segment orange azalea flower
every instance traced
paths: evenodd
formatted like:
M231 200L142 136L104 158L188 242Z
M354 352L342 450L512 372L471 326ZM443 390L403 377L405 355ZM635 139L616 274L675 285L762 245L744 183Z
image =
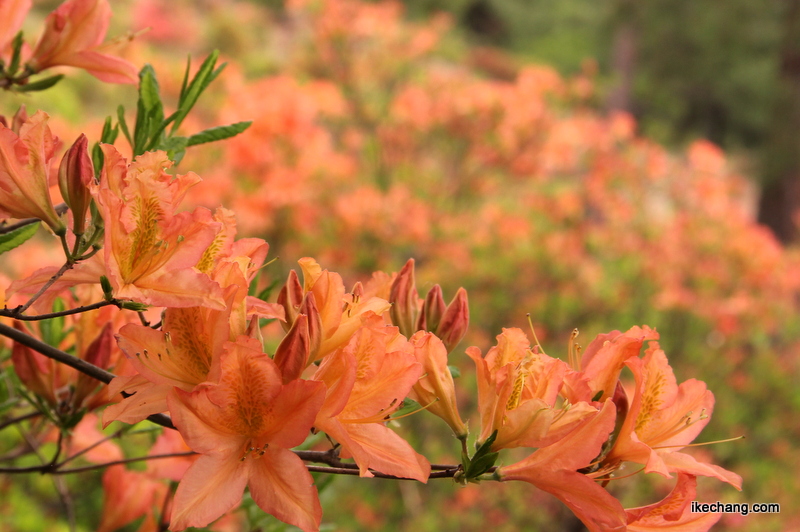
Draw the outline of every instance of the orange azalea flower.
M672 492L661 501L647 506L625 510L627 517L627 532L650 532L654 530L672 530L676 532L706 532L721 519L722 513L691 513L691 502L696 500L696 476L679 473L676 485Z
M412 386L411 397L422 405L429 405L426 409L444 420L451 428L456 436L461 439L466 438L468 431L467 427L460 417L455 396L455 387L451 373L447 365L447 349L441 340L432 333L418 331L409 340L414 348L414 353L417 360L423 367L423 376Z
M47 17L45 29L36 46L29 64L38 72L54 66L65 65L84 69L102 81L113 83L138 83L138 71L134 65L110 52L113 44L101 45L107 31L111 12L110 6L106 0L67 0Z
M47 124L49 116L41 110L23 122L18 135L0 123L0 216L20 218L34 217L43 220L56 234L64 234L65 228L54 209L49 192L49 167L54 154L56 139L52 134Z
M714 397L702 381L691 379L678 385L664 353L656 342L651 342L643 358L633 357L626 362L637 382L633 399L614 446L603 461L595 475L610 473L625 460L645 464L645 472L657 472L669 478L671 471L703 476L711 476L729 483L741 491L741 477L716 465L697 462L692 456L677 451L692 442L709 422L714 407Z
M360 468L361 477L371 477L370 468L386 474L426 481L430 473L430 465L426 459L414 451L409 444L384 424L390 416L400 405L422 373L422 367L415 359L412 348L396 327L385 326L381 316L370 314L364 318L364 325L355 333L347 344L322 361L313 378L325 383L328 389L324 405L317 416L314 426L339 442L344 450L343 457L352 456Z
M190 392L197 385L208 380L217 381L219 374L219 359L224 343L246 333L248 317L253 314L263 317L283 319L282 308L247 296L247 290L256 264L263 262L269 246L261 239L244 239L232 243L235 229L230 211L223 210L216 215L228 229L221 231L200 260L200 269L209 270L217 263L210 276L224 289L226 307L223 311L206 307L168 308L164 311L164 321L160 332L136 323L123 326L118 336L119 344L139 374L114 379L109 388L112 396L122 391L131 395L104 410L105 425L115 420L131 423L137 422L152 414L167 411L166 396L173 386Z
M0 27L0 58L3 55L15 36L22 26L24 19L32 5L32 0L2 0L0 3L0 19L3 23Z
M114 298L131 300L153 306L174 307L205 306L222 310L225 305L220 286L197 268L222 227L207 209L197 208L191 213L185 212L175 213L188 188L201 180L194 172L174 177L164 171L172 165L164 152L147 152L129 164L112 145L103 145L104 167L100 183L92 186L92 193L105 224L103 252L79 263L56 281L47 292L53 293L83 283L99 283L101 276L106 276L111 284ZM10 291L34 292L51 278L57 268L42 268L26 279L12 283Z
M304 293L313 293L322 323L322 339L319 349L309 362L320 359L329 354L347 342L361 325L362 316L370 312L380 315L390 308L390 304L386 300L376 297L362 298L357 294L353 293L345 295L344 282L339 274L322 269L318 263L312 258L303 258L298 261L303 272L304 286Z
M531 349L527 336L518 328L505 329L497 338L497 346L491 348L483 358L478 347L469 347L466 352L476 364L478 385L478 405L481 416L481 433L477 440L479 444L488 439L495 430L499 432L492 446L493 450L516 447L542 447L559 439L585 417L596 413L597 409L584 401L557 406L556 401L568 368L564 362Z
M144 472L127 470L123 465L116 465L108 468L103 476L103 484L104 502L101 521L97 532L112 532L124 526L145 515L152 513L154 508L161 508L168 493L168 486Z
M173 421L190 447L201 455L187 471L176 492L170 526L171 530L181 530L189 526L204 526L238 504L245 486L249 486L252 498L263 510L281 520L305 530L317 530L321 519L321 509L311 476L299 458L288 449L301 443L305 439L324 400L324 385L318 382L296 380L284 385L279 370L268 356L262 353L259 341L241 336L236 343L228 343L222 358L219 384L206 383L191 394L177 388L167 397Z
M224 306L220 287L206 275L194 269L212 242L220 228L208 210L199 208L192 213L174 213L189 187L201 180L194 172L174 177L164 171L172 165L164 152L148 152L138 157L130 165L112 145L102 145L105 163L100 185L94 187L93 194L106 224L104 254L108 277L114 290L115 297L137 301L156 306L176 307L207 306L220 309Z
M496 474L501 481L520 480L530 483L542 490L552 494L566 504L591 532L625 531L626 515L620 503L593 480L577 471L587 466L596 458L614 427L615 417L615 405L608 399L600 411L587 421L554 444L540 448L525 459L513 465L498 468Z

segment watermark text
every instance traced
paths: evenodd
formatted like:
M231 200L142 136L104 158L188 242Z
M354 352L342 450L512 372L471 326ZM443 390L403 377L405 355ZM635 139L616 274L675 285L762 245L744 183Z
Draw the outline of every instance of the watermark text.
M691 513L736 513L745 516L751 513L780 513L780 505L777 503L724 503L719 501L712 503L701 503L697 501L691 501Z

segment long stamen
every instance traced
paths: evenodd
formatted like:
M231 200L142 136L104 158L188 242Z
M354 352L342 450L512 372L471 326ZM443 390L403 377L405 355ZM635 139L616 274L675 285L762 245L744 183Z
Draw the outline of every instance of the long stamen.
M696 419L692 420L693 411L690 411L685 414L666 432L661 435L651 443L656 443L667 440L685 430L689 427L698 422L707 419L709 416L705 413L707 409L703 408L700 414ZM681 445L677 446L681 448Z
M746 439L744 435L739 436L725 439L706 442L702 442L682 445L676 445L656 446L650 448L652 449L660 449L680 447L685 447L702 446L714 444L734 441L742 439Z
M530 314L531 313L526 313L526 315L532 334L536 344L539 348L539 352L546 354L539 341L534 328Z

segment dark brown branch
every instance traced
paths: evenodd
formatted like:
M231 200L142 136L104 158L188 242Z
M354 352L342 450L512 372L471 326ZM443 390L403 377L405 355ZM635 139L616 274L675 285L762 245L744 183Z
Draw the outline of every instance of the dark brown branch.
M61 470L62 469L57 469L51 472L51 474L60 475L84 472L117 465L132 463L154 459L160 459L178 457L191 456L197 454L191 451L186 452L165 454L161 455L151 455L119 460L106 463Z
M33 418L37 417L42 414L38 411L34 411L23 415L0 422L0 431L8 426Z
M0 317L7 317L23 321L35 321L55 318L65 316L77 314L97 309L111 305L115 305L120 308L122 304L118 301L113 299L103 301L58 312L34 315L22 315L21 305L13 309L4 308L0 310Z
M65 364L89 376L106 384L110 383L112 379L116 377L114 374L85 361L53 347L23 332L1 323L0 324L0 335L8 337L48 357ZM175 428L169 417L162 414L153 414L146 419L164 427L173 429Z
M0 335L8 337L23 345L27 346L48 357L74 368L87 375L106 384L111 382L115 375L81 359L53 347L25 333L7 325L0 323Z

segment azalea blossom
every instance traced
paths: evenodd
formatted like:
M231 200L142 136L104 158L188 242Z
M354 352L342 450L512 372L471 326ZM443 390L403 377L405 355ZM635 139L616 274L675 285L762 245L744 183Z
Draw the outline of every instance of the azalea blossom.
M424 375L412 386L411 397L424 406L430 412L443 419L451 428L458 439L463 439L467 437L468 431L466 424L461 419L456 401L454 380L447 364L447 349L441 340L432 333L418 331L408 340L414 348L415 359L422 365Z
M706 532L721 519L722 513L692 513L691 508L691 503L696 500L696 477L688 474L679 473L676 484L672 492L659 502L642 507L625 510L627 517L627 532L650 532L654 530L660 530L680 532Z
M118 337L119 344L139 374L116 377L109 387L110 394L115 395L121 391L128 396L104 411L105 424L115 420L134 423L152 414L167 411L166 396L173 386L188 392L205 381L217 381L219 377L219 360L224 344L246 334L248 317L255 316L277 319L283 319L282 307L247 296L248 287L257 265L264 261L269 246L261 239L244 239L234 242L235 226L230 211L220 209L215 218L223 222L225 229L219 232L200 260L198 270L210 270L212 280L218 283L223 290L226 306L222 310L205 307L168 308L164 311L163 323L160 331L138 324L128 324L120 329Z
M591 532L626 531L626 515L619 501L601 487L595 481L579 471L588 466L595 459L614 428L615 416L615 405L608 399L603 405L602 409L558 442L539 449L518 463L498 468L496 474L501 481L520 480L530 483L542 490L552 494L566 504Z
M565 363L532 349L526 335L518 328L505 329L497 338L497 345L491 348L483 358L478 347L469 347L466 352L476 364L478 387L478 406L481 417L481 431L477 443L485 442L496 430L497 434L492 446L493 450L516 447L543 447L559 439L584 418L596 413L597 408L585 401L557 404L564 377L569 369Z
M178 531L190 526L202 527L239 504L244 488L249 485L251 496L259 507L283 521L309 531L318 529L321 518L321 510L312 478L301 460L289 450L305 439L324 400L326 387L320 382L296 380L284 385L279 370L268 356L261 352L260 343L251 338L241 337L234 343L228 343L221 359L219 384L207 383L188 393L176 387L168 397L168 406L174 423L191 449L201 454L184 475L175 495L170 528Z
M175 212L189 187L201 180L194 172L173 177L165 171L173 164L163 152L147 152L130 163L111 145L103 145L104 165L100 183L92 185L92 194L105 224L103 252L79 263L53 283L49 291L53 293L78 284L89 283L97 284L104 275L109 280L115 297L154 306L175 307L206 306L222 310L225 305L221 287L196 267L223 227L206 208L197 208L192 212ZM12 283L10 290L36 292L55 272L55 268L43 268L26 279Z
M678 385L665 354L657 342L651 342L643 358L634 357L627 360L626 364L634 374L636 386L629 410L613 447L600 465L596 475L607 474L615 469L625 460L645 464L644 472L656 472L668 477L672 471L699 476L711 476L728 483L741 490L741 477L716 465L699 462L690 455L679 451L692 442L709 422L714 406L714 397L702 381L691 379Z
M341 444L346 458L352 456L359 466L361 476L371 477L370 468L383 473L425 482L430 474L430 464L425 458L414 451L408 443L384 424L400 405L422 373L422 367L415 359L412 348L396 327L386 326L381 317L370 314L363 318L365 323L352 337L348 343L324 359L312 378L325 383L327 391L325 402L314 424L316 429L324 432Z
M19 130L19 135L0 122L0 216L20 218L32 217L42 219L56 234L64 234L65 226L54 209L49 192L49 170L56 146L57 139L51 132L47 123L49 116L42 111L38 112L23 122Z
M47 17L44 31L39 39L29 63L35 72L59 65L72 66L84 69L102 81L113 83L138 83L138 70L133 64L117 56L113 49L116 45L112 43L102 44L107 31L111 14L111 10L107 0L67 0Z
M318 350L310 361L321 359L346 343L361 325L361 317L371 312L380 315L391 307L387 300L377 297L362 298L358 293L345 294L344 284L340 275L323 269L314 259L306 257L298 261L303 273L303 294L313 293L322 324L322 332L321 343Z

